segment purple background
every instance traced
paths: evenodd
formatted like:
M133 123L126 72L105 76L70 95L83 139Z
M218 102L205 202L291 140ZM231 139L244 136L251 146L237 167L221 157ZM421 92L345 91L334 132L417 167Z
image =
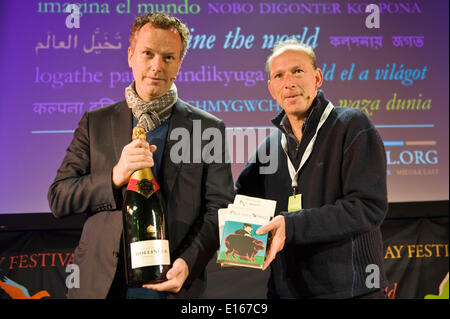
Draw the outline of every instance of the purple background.
M259 3L268 1L219 1L189 0L188 5L198 5L201 10L199 14L176 14L182 21L195 30L192 34L214 34L216 38L214 48L210 50L189 49L181 70L198 72L202 66L216 66L218 71L262 71L265 79L247 87L244 82L232 82L226 87L223 82L193 82L177 81L179 97L196 105L197 101L210 100L271 100L267 87L264 69L265 60L270 51L261 47L263 34L303 34L303 27L308 27L307 38L315 33L315 27L320 27L317 42L318 67L336 65L333 79L324 82L322 88L334 105L339 105L341 99L380 99L380 108L369 117L377 126L385 143L388 156L388 187L390 202L448 200L448 86L449 82L448 69L448 1L388 1L375 4L390 4L381 14L379 30L365 28L366 13L362 4L361 14L349 13L348 6L355 7L356 1L273 1L269 3L324 3L339 5L341 14L322 13L312 14L259 14ZM24 1L2 0L0 4L0 70L0 144L1 150L0 165L4 182L0 189L0 213L49 212L46 194L72 138L72 132L83 114L44 113L40 115L33 111L34 103L51 102L84 102L84 111L89 110L90 102L106 98L116 101L124 99L124 90L128 82L120 83L111 89L109 81L111 72L130 73L127 62L129 28L137 12L137 3L173 3L181 6L186 1L131 1L131 12L123 14L116 13L116 4L127 1L97 1L109 4L109 14L84 13L80 20L81 28L68 29L64 24L68 13L38 12L40 2L42 11L45 2L66 4L66 1ZM222 105L221 111L205 108L224 120L228 127L266 127L271 125L270 120L279 111L255 111L225 112ZM427 67L426 78L408 86L394 80L374 80L375 69L394 64L415 69ZM52 88L50 83L41 83L49 73L79 71L84 67L91 72L103 72L102 83L69 83L60 88ZM383 48L375 49L340 46L335 47L330 44L329 36L383 36ZM431 110L387 111L385 105L395 92L398 98L417 98L422 94L422 100L431 99ZM237 26L245 36L253 34L255 38L252 49L223 49L227 31L235 31ZM237 13L219 14L207 12L209 4L246 3L254 8L251 14ZM67 40L69 35L78 37L77 48L64 49L52 47L35 52L39 42L46 44L48 34L55 37L56 43ZM391 36L424 36L424 47L395 48L391 40ZM122 49L85 53L82 46L91 47L93 35L96 43L121 43ZM341 70L350 68L353 62L355 66L352 80L340 80ZM434 141L435 145L405 145L410 141ZM369 80L358 80L358 74L364 69L369 69ZM233 173L236 178L244 163L233 163ZM430 161L424 165L417 157L428 152ZM406 5L421 11L409 13L403 9ZM42 77L36 82L36 68ZM115 39L116 32L120 32L120 39Z

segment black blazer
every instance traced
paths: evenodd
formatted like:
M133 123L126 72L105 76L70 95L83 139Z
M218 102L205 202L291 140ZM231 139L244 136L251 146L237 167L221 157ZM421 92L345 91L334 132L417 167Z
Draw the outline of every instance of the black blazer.
M132 125L132 113L124 100L115 104L86 113L80 121L66 155L48 192L48 200L53 214L59 218L77 214L88 214L79 243L75 251L73 263L80 267L80 287L69 289L69 298L105 298L113 280L117 267L122 228L122 204L125 187L114 193L111 179L112 169L119 160L123 147L131 141ZM180 256L185 260L189 268L189 275L182 290L171 297L197 298L205 286L204 271L207 264L219 247L217 209L226 207L234 199L234 189L230 164L226 160L225 125L221 120L178 99L173 109L158 182L167 203L168 214L167 218L172 262ZM206 134L201 141L202 148L214 138L220 143L222 158L220 163L210 163L202 158L200 162L178 163L172 162L170 155L172 148L177 152L181 149L190 152L191 160L194 154L195 143L200 143L199 139L206 128L217 128L221 133L220 141L217 135Z

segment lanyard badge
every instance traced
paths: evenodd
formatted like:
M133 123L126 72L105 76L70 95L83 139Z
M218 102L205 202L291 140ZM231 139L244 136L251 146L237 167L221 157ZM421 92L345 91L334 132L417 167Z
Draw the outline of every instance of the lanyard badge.
M298 211L302 209L302 202L301 200L302 194L295 194L291 196L290 195L288 202L288 212L293 212Z
M287 164L292 183L293 194L289 197L288 204L288 212L298 211L302 209L302 194L296 194L298 186L298 176L301 169L309 157L312 152L319 130L326 120L330 114L333 108L332 102L329 102L326 108L321 117L318 125L316 129L315 134L312 138L307 147L303 155L299 166L296 171L289 157L287 147L287 139L285 135L286 134L282 134L281 141L281 145L286 155L287 159Z

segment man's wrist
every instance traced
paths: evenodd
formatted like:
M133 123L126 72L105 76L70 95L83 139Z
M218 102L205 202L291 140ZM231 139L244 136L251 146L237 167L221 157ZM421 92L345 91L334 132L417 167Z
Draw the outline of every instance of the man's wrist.
M118 189L124 185L125 184L122 180L118 178L119 174L117 172L117 166L118 165L114 166L112 170L111 177L113 189Z

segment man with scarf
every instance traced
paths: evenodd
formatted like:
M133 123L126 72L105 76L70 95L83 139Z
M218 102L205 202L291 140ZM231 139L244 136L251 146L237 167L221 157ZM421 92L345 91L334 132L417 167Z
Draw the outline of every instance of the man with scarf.
M284 110L271 121L277 129L259 146L256 154L240 175L236 183L238 193L278 201L274 219L257 230L257 234L270 232L272 239L263 268L272 267L268 287L268 298L383 298L387 283L384 268L383 247L380 226L387 212L386 159L383 143L374 126L363 112L357 109L334 107L320 89L324 77L316 64L316 57L312 48L302 45L296 40L287 40L276 44L266 63L269 92ZM270 154L270 159L279 161L274 174L264 174L265 164L259 161L260 154Z
M234 192L230 164L225 161L225 125L221 120L180 100L174 82L186 52L189 34L188 28L176 18L161 13L155 14L149 13L135 19L131 30L128 62L134 76L134 81L125 91L125 100L106 107L85 113L80 122L55 179L48 192L48 199L53 214L59 218L77 214L88 214L79 243L75 251L73 263L80 267L80 286L69 289L68 298L194 298L200 296L206 285L205 267L218 248L218 231L217 210L228 205L233 200ZM122 204L126 186L133 171L151 166L166 200L168 214L167 218L172 264L167 274L167 281L138 288L126 288L124 278L123 251L121 243L122 225ZM200 126L202 132L207 129L219 130L223 138L220 142L220 158L193 160L193 145L205 145L213 141L207 139L193 142L192 130L195 125ZM136 125L142 126L146 132L147 141L139 140L131 141L132 129ZM187 160L180 162L171 158L174 149L178 150L188 150ZM188 139L180 139L180 129L190 133Z

